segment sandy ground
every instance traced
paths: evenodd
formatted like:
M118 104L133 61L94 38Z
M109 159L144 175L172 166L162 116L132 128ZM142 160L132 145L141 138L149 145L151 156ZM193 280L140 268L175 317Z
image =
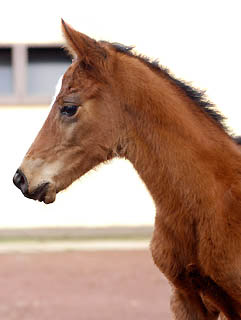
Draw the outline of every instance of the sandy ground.
M143 250L149 248L149 240L118 240L114 239L110 241L106 240L74 241L62 241L64 240L56 241L6 241L0 242L0 254L5 253L29 253L52 252L75 251L104 251L108 250L112 251L135 250Z
M148 250L140 250L116 251L83 251L48 253L14 253L0 254L0 320L107 320L167 320L171 319L169 307L170 286L154 265Z

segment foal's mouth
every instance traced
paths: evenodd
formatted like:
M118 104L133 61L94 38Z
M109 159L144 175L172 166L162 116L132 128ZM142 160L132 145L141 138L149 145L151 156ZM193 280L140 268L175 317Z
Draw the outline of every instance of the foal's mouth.
M34 191L30 193L27 191L23 193L25 197L35 200L37 200L41 202L46 202L44 201L48 190L49 182L47 182L38 186Z

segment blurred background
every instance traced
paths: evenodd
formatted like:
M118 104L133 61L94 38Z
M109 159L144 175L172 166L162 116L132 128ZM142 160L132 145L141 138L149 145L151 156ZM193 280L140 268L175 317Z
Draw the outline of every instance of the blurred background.
M62 48L63 41L60 24L61 17L78 30L96 39L122 43L135 46L137 51L154 59L158 58L161 64L168 67L176 77L184 79L201 89L205 89L209 98L226 117L231 133L241 134L240 80L241 62L240 32L241 28L240 11L240 1L171 0L167 1L125 1L92 0L88 1L45 1L19 1L9 0L1 4L0 17L0 99L1 175L0 192L1 196L0 225L0 239L5 243L11 240L42 239L100 239L145 240L139 247L146 249L151 235L155 212L154 204L148 192L129 162L122 160L115 160L87 174L65 191L58 194L56 202L47 206L41 203L26 199L13 185L12 178L23 157L42 125L50 109L50 104L58 79L70 64L70 60ZM138 311L138 302L135 298L131 308ZM151 317L157 319L160 315L159 311ZM81 319L74 315L65 319ZM82 318L95 319L95 315ZM3 250L11 251L11 245ZM109 319L107 314L103 319ZM51 319L49 314L45 319Z
M68 3L63 1L44 1L38 2L20 1L9 1L4 4L0 12L0 104L1 164L1 205L0 228L64 227L83 226L87 227L152 225L154 217L154 206L148 193L130 164L123 160L117 160L92 172L75 183L66 191L58 195L55 203L48 206L25 199L12 183L12 177L23 157L42 125L49 111L57 80L71 63L61 47L63 42L60 25L61 16L75 28L99 40L106 40L136 46L136 50L152 58L158 58L161 64L165 65L178 77L190 81L196 86L207 91L208 96L226 116L231 130L237 134L241 133L240 118L240 83L239 78L241 66L240 61L240 36L239 1L214 1L210 2L196 1L164 1L132 2L94 1L86 2L69 0Z

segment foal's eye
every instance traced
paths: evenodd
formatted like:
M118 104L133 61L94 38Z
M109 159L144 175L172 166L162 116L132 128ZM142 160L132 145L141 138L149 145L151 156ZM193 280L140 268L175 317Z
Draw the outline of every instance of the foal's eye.
M71 106L65 106L60 109L60 113L63 115L70 117L74 115L77 111L78 110L78 106L74 105L69 105Z

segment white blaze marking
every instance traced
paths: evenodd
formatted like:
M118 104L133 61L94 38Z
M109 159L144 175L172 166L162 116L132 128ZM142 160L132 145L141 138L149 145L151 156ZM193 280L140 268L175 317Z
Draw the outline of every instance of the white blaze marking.
M57 83L54 95L51 102L50 107L52 107L56 99L56 98L58 95L61 89L62 86L63 74L59 79Z

